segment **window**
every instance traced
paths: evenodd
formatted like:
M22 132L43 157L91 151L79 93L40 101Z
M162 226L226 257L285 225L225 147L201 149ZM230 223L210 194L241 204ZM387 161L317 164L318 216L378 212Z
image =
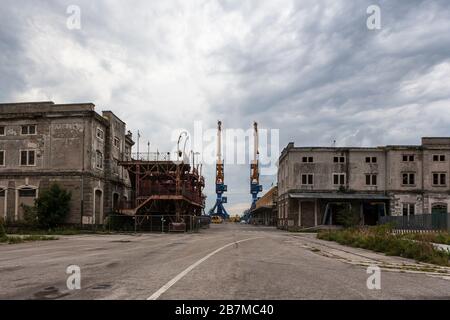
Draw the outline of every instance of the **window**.
M34 166L35 164L35 150L21 150L20 153L20 165L23 166Z
M104 131L102 129L98 128L97 127L96 135L98 139L103 140L104 140Z
M377 175L375 174L366 174L366 185L369 186L376 186L377 184Z
M5 166L5 152L4 150L0 150L0 166Z
M333 176L333 184L336 185L344 185L346 184L345 179L346 181L345 177L346 177L345 173L334 173Z
M96 168L101 169L103 168L103 154L101 152L97 150L96 153Z
M446 184L446 173L433 173L433 185L436 186L445 186Z
M302 157L302 162L305 163L313 163L313 157Z
M336 163L345 163L345 157L343 156L336 156L333 158L333 162Z
M403 173L402 176L402 184L405 185L415 185L415 173Z
M114 159L113 164L113 173L117 175L119 174L119 161L116 159Z
M120 139L118 137L114 137L114 146L119 149L120 147Z
M377 163L377 157L366 157L366 163Z
M415 157L414 155L403 155L403 161L406 162L413 162Z
M36 198L36 189L30 188L28 188L18 189L19 197L31 197Z
M0 126L0 136L5 136L5 126Z
M445 155L433 155L433 161L436 162L444 162L445 160Z
M21 134L24 135L32 135L36 134L36 125L23 125L21 128Z
M301 184L304 185L313 185L313 174L302 174L301 177Z
M415 213L415 204L411 203L403 203L402 206L402 210L403 216L414 215Z

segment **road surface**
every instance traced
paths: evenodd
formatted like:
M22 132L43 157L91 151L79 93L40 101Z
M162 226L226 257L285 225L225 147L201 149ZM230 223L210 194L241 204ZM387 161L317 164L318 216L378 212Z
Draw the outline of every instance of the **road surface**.
M217 225L195 234L84 235L70 236L61 236L59 240L9 245L0 245L0 299L251 299L450 299L450 268L435 268L406 259L386 256L361 249L355 249L316 239L314 234L290 233L267 227L258 227L230 223ZM69 290L66 283L68 276L65 269L70 265L78 265L81 271L81 290ZM367 267L373 265L381 266L381 290L371 290L367 288Z

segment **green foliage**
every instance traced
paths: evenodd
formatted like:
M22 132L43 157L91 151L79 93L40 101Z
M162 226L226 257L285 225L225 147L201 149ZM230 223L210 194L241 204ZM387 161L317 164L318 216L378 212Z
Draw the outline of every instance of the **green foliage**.
M362 248L385 253L386 255L397 256L413 259L423 262L446 266L450 266L450 254L441 250L435 249L430 242L412 241L401 235L394 235L391 231L391 226L387 225L378 226L364 229L351 228L342 230L335 230L323 231L318 234L318 238L323 240L334 241L344 245Z
M4 226L4 221L2 217L0 217L0 239L2 239L6 238L6 232Z
M23 218L24 226L29 227L36 227L38 224L38 220L37 211L35 206L30 206L23 204L21 204L21 205L23 212Z
M353 227L358 225L360 221L359 213L357 213L354 209L346 208L342 209L337 213L336 218L336 222L346 228Z
M43 236L35 235L31 235L29 236L8 236L1 239L0 238L0 242L5 242L9 244L14 244L32 241L41 241L58 240L58 238L53 236Z
M69 212L70 208L71 193L64 190L57 184L53 184L50 188L41 192L38 199L35 202L35 206L38 224L42 227L49 228L53 228L64 222L66 217Z

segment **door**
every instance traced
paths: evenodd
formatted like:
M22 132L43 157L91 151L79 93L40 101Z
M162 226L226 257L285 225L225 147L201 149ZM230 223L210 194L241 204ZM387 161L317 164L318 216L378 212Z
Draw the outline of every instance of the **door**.
M432 207L432 220L432 229L435 230L439 230L446 229L447 227L447 213L448 211L447 204L434 204Z

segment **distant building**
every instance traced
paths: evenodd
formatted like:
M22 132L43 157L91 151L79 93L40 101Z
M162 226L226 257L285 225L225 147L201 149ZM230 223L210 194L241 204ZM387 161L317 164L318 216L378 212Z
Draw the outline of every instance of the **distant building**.
M379 217L385 215L404 215L427 214L447 212L450 202L449 172L450 168L450 138L433 138L422 138L422 145L413 145L358 148L318 147L295 147L291 141L283 151L279 158L278 181L278 226L285 229L311 227L324 224L337 224L337 213L342 210L350 210L359 214L361 224L373 225L377 223Z
M72 104L55 104L51 102L33 102L31 103L12 103L0 104L0 216L10 221L19 221L23 219L22 204L32 205L40 190L48 187L55 182L72 193L71 210L66 222L73 224L102 224L106 215L116 210L121 202L131 198L131 187L127 172L119 165L119 161L123 161L131 158L131 148L134 144L131 133L126 131L126 124L110 111L104 111L101 115L96 112L92 103Z
M271 226L276 226L277 220L277 203L278 197L277 186L274 186L264 194L261 198L257 200L255 208L251 211L250 218L251 216L249 223L253 224Z

